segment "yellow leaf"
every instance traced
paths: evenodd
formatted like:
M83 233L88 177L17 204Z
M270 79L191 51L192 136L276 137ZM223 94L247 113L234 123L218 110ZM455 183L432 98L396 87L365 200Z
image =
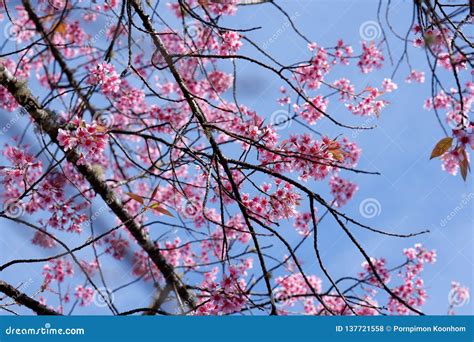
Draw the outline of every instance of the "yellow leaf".
M169 216L174 217L174 216L171 212L166 209L162 207L161 207L159 203L152 203L151 205L146 208L148 208L152 209L158 212Z
M58 24L57 24L54 31L62 35L64 35L66 33L67 25L65 23L61 22Z
M442 139L437 143L432 152L431 155L430 159L432 159L440 156L447 152L452 145L453 141L453 137L447 137Z
M96 127L96 131L102 133L106 133L108 130L108 128L104 126L100 125L97 125Z
M345 154L343 150L341 150L340 145L337 141L330 141L328 145L328 149L327 151L331 153L334 159L335 159L340 162L344 161L344 154Z
M150 204L147 208L152 209L157 208L155 207L159 207L160 204L158 203L154 203Z
M344 161L344 156L343 152L339 149L333 149L328 151L333 155L333 158L340 162Z
M142 204L143 205L144 205L144 201L142 197L138 195L132 193L126 192L126 193L129 197Z

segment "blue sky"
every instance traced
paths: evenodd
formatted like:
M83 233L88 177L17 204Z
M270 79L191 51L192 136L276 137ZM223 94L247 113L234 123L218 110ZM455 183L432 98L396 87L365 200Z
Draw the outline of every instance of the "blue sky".
M388 238L356 228L351 228L371 256L387 258L392 267L403 261L402 249L420 242L428 248L437 250L438 258L436 264L426 266L423 277L430 297L423 310L429 314L445 314L448 306L448 294L452 279L473 288L473 223L474 219L472 178L464 183L460 176L454 177L442 171L438 160L428 161L433 145L444 135L433 114L423 109L423 101L430 96L429 76L425 84L407 84L403 81L409 71L404 63L394 78L400 88L386 97L390 104L378 119L369 122L378 126L375 130L356 132L342 129L323 119L313 128L330 136L343 134L356 140L363 151L358 167L365 170L381 172L381 176L342 174L360 185L357 195L342 209L351 216L375 227L403 233L431 229L430 234L409 239ZM322 46L334 46L339 38L353 45L356 53L360 50L359 26L368 21L376 21L377 1L293 1L277 1L293 19L298 28L311 40ZM242 7L235 18L229 18L224 21L227 27L263 27L247 35L257 43L266 46L266 50L283 63L302 61L309 57L308 45L285 25L286 18L270 5ZM239 61L238 95L241 102L254 109L263 117L269 118L274 111L281 109L276 100L281 81L256 66ZM334 222L327 220L321 226L321 253L335 278L348 274L356 275L364 258L354 248ZM48 255L40 251L32 251L29 243L32 232L12 226L3 219L0 240L0 264L18 257ZM366 75L361 74L353 61L350 67L340 67L328 76L327 81L331 82L342 77L352 80L359 89L366 85L379 86L383 78L391 74L393 67L386 58L385 68ZM38 266L27 265L7 270L0 277L15 283L32 279L31 287L36 289L41 281ZM391 20L398 32L406 33L412 12L412 1L392 1ZM125 308L131 303L147 305L153 290L146 285L137 285L121 293L117 303ZM363 125L367 119L353 116L335 98L331 98L328 110L341 122ZM380 214L370 219L362 217L358 206L367 198L376 199L380 204ZM129 279L127 266L112 262L107 271L117 286ZM304 246L299 255L306 269L320 275L319 269L315 266L311 243ZM423 51L411 49L410 59L415 69L426 70L426 59ZM397 60L404 46L387 32L393 56ZM278 132L285 135L301 131L301 127L294 121L289 128ZM314 190L330 198L325 184L313 183ZM472 308L470 304L457 309L458 314L472 314ZM255 57L255 51L246 45L240 52ZM91 307L80 313L103 313L102 309ZM0 125L5 126L9 114L5 113L0 117ZM441 72L442 79L452 83L449 73ZM283 250L273 249L278 258L287 253ZM442 223L448 216L452 217L446 224ZM77 239L73 245L79 244L83 239ZM273 42L267 43L279 31ZM463 198L471 199L464 205ZM107 218L101 216L98 223Z
M355 229L354 230L372 256L383 256L392 261L401 260L402 249L419 241L428 248L438 250L438 259L436 265L426 265L424 276L430 299L425 306L425 312L435 314L445 314L448 300L451 279L472 287L473 277L473 196L472 178L464 183L460 176L454 177L442 171L438 160L428 161L433 145L444 135L433 113L423 109L423 101L431 95L429 77L423 85L405 83L404 79L409 71L404 63L394 78L399 88L387 97L391 104L382 112L380 119L368 122L366 126L377 125L377 129L356 133L356 140L363 151L358 167L362 169L381 172L381 176L344 174L359 183L359 190L353 200L344 207L345 211L365 223L392 231L405 232L431 229L430 234L409 239L393 239ZM323 46L334 46L339 37L353 45L356 52L360 49L359 29L364 22L377 20L377 1L281 1L282 5L298 27L308 38ZM328 267L336 273L343 275L345 271L356 271L363 260L337 230L336 225L326 223L321 230L327 230L326 240L321 242L323 253L328 261ZM265 43L286 22L271 5L259 8L255 7L244 8L240 14L248 13L249 23L239 21L240 25L251 27L260 22L264 28L251 34L257 42ZM267 50L287 62L304 59L308 53L305 42L297 37L290 29L286 29ZM383 78L391 75L393 68L384 49L386 59L385 68L363 76L354 66L342 68L328 77L328 82L345 76L361 88L365 85L379 86ZM260 91L244 92L247 100L252 101L256 92L263 99L257 103L269 111L278 109L278 105L265 100L277 96L278 80L269 87L266 79L259 79L249 66L248 79L254 78ZM392 24L399 33L405 33L411 20L412 3L408 1L392 1L390 16ZM353 117L333 98L327 110L341 121L353 123L364 124L366 119ZM375 198L381 205L380 215L370 219L364 219L359 213L359 203L368 198ZM332 136L343 133L352 138L355 133L342 130L326 120L321 120L314 129ZM415 69L426 70L426 58L423 51L411 49L410 60ZM387 31L393 56L397 61L404 46ZM469 305L458 309L459 313L467 314L473 312ZM448 73L441 71L440 76L447 82L453 81ZM453 211L457 213L447 224L441 222ZM296 122L288 131L300 129Z

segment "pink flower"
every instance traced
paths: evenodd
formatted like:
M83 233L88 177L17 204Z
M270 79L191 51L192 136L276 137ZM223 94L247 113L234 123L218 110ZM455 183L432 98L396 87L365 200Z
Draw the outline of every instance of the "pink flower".
M112 257L118 260L123 260L128 250L129 246L129 241L120 236L121 235L114 231L106 237L105 236L104 241L107 245L105 252L112 255Z
M340 207L347 203L353 196L358 189L357 185L349 181L347 181L337 176L332 176L329 184L331 189L331 192L334 196L335 202L335 206Z
M382 93L377 88L367 87L361 95L362 99L357 104L350 103L346 104L346 108L354 114L363 116L367 116L375 114L378 117L388 101L378 99Z
M370 258L371 262L380 278L384 284L390 283L391 278L390 273L386 266L386 260L382 258L380 259ZM366 260L361 264L365 271L365 274L364 272L360 274L360 278L364 279L368 276L369 277L368 281L374 285L380 285L379 281L375 275L372 268L368 262Z
M216 267L204 274L204 280L200 287L208 290L202 292L206 295L200 298L200 303L197 315L216 315L229 314L241 311L249 299L246 290L247 285L245 279L246 271L253 265L245 260L244 262L236 266L230 266L227 274L223 274L222 279L217 283L217 278L218 268Z
M335 49L336 50L334 54L335 58L333 62L333 64L337 63L337 59L338 60L344 65L348 65L349 63L349 59L353 54L353 50L351 46L347 45L344 44L343 40L339 40Z
M381 68L383 63L384 59L382 52L377 48L374 42L371 42L369 46L365 41L361 43L363 51L359 61L358 65L363 73L368 73L374 70L374 68Z
M311 99L312 106L310 103L304 103L303 108L300 115L311 125L313 125L324 115L320 112L325 112L328 104L328 100L323 97L321 94Z
M98 156L105 149L108 139L108 137L103 126L99 126L95 123L90 124L79 120L77 129L71 130L58 129L58 141L65 151L76 148L81 152L84 158L93 158Z
M82 306L86 306L90 305L93 301L94 300L94 296L95 290L91 287L83 287L82 285L78 285L75 289L75 296L79 301L79 305Z
M222 42L219 49L219 54L225 56L236 54L236 53L240 48L243 44L240 40L240 36L237 32L231 31L227 31L222 34L221 35Z
M397 89L398 88L397 84L392 81L391 79L387 78L385 78L382 83L382 87L385 92L391 92Z
M464 147L468 146L472 149L474 149L474 127L470 127L465 129L454 129L453 131L453 135L457 140L460 145Z
M294 273L289 275L277 277L275 281L278 286L275 290L275 298L278 302L279 306L286 306L293 307L300 301L305 299L301 295L311 294L314 292L319 294L322 288L322 283L321 279L313 275L306 275L305 277L300 273ZM312 302L315 298L310 298Z
M331 65L328 59L328 55L327 50L316 45L314 45L314 50L316 52L309 65L305 64L299 67L296 71L298 80L303 83L304 83L311 89L317 89L320 87L325 75L328 74L331 68Z
M15 99L5 87L1 86L0 87L0 108L4 109L10 112L14 112L13 111L18 108L18 104L16 100Z
M454 176L457 175L458 170L463 157L459 151L460 150L453 150L447 152L441 156L442 164L442 170L443 170L449 173ZM469 159L469 155L467 154L467 155Z
M58 132L58 136L57 138L60 145L63 146L65 151L67 151L73 149L77 144L77 140L71 132L63 129L59 129Z
M294 226L298 233L303 236L308 236L310 233L310 226L312 226L312 214L309 212L305 213L297 213L295 216ZM317 211L315 207L314 209L315 211L315 216ZM317 223L317 219L316 217L316 222L314 223Z
M353 99L355 96L355 88L348 79L344 78L340 78L342 79L336 80L333 84L333 86L338 89L340 96L340 100L343 101Z
M46 264L43 268L44 283L46 287L54 280L60 283L64 281L66 276L72 276L74 272L73 271L72 263L63 258L53 260Z
M214 71L208 74L209 87L209 91L210 97L214 99L219 99L218 94L224 93L226 91L232 86L233 76L220 71Z
M56 240L53 239L53 238L46 234L39 231L38 230L35 234L33 239L32 240L33 245L37 245L47 249L55 247L57 244Z
M106 95L112 95L116 93L120 90L121 81L120 77L115 70L115 67L111 64L104 62L98 64L91 70L91 74L88 79L88 83L92 85L100 85L102 92Z
M409 75L405 78L406 83L410 83L415 82L420 83L424 83L425 79L425 73L422 71L412 70Z

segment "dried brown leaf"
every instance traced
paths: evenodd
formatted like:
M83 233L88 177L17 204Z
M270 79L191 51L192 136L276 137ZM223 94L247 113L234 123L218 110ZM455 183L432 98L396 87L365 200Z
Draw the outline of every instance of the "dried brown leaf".
M442 155L448 151L452 145L453 141L453 137L447 137L442 139L437 143L432 151L430 159L432 159L438 157Z

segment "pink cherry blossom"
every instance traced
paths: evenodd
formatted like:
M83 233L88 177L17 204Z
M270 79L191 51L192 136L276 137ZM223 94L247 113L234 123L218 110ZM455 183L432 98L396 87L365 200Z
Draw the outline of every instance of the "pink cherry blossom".
M367 191L365 179L380 171L387 180L391 176L374 164L374 137L396 121L410 128L421 121L426 132L433 128L429 119L442 126L432 140L448 142L438 157L443 171L467 177L474 140L472 116L474 87L465 37L467 22L456 13L446 21L439 6L416 17L406 36L399 36L393 45L391 31L357 45L356 36L315 23L315 31L306 33L284 3L276 7L284 21L273 28L255 15L264 5L241 6L243 1L172 0L160 9L136 1L76 2L53 0L15 6L0 0L0 19L5 36L0 63L0 109L4 110L0 172L0 216L18 236L5 234L5 246L25 239L20 252L5 263L5 279L25 295L13 297L0 285L0 291L12 312L75 314L85 313L185 315L351 315L420 314L427 300L448 283L438 284L423 274L438 257L437 252L418 243L397 254L369 247L374 236L405 241L403 237L428 241L411 223L412 231L379 221L359 220L357 197L359 189ZM452 282L448 312L453 315L458 303L469 300L469 288ZM101 288L108 287L120 300L104 307L96 300ZM405 94L411 88L415 105L405 114L397 94ZM395 153L388 148L379 156L391 173ZM334 263L334 251L343 252L344 268ZM408 83L429 83L430 87L399 86L400 79ZM39 277L40 282L18 283L23 276ZM402 153L408 161L416 151L407 147ZM429 160L429 150L425 156L416 156L419 163ZM440 245L439 258L447 258L446 250ZM465 23L454 31L449 22ZM364 159L361 146L367 146L370 152ZM385 28L388 15L379 18ZM423 114L422 107L436 115Z
M410 74L406 77L405 81L408 83L416 82L419 83L424 83L425 79L425 73L422 71L415 70L411 70Z
M114 66L108 63L103 62L96 65L95 67L91 68L91 74L88 79L88 83L92 85L96 85L100 86L102 92L106 95L110 96L118 92L120 88L121 82L119 75L116 72Z
M374 42L368 44L364 41L362 43L362 47L363 51L359 61L358 65L363 73L367 73L371 72L375 69L378 69L382 67L384 60L383 54L377 47Z

